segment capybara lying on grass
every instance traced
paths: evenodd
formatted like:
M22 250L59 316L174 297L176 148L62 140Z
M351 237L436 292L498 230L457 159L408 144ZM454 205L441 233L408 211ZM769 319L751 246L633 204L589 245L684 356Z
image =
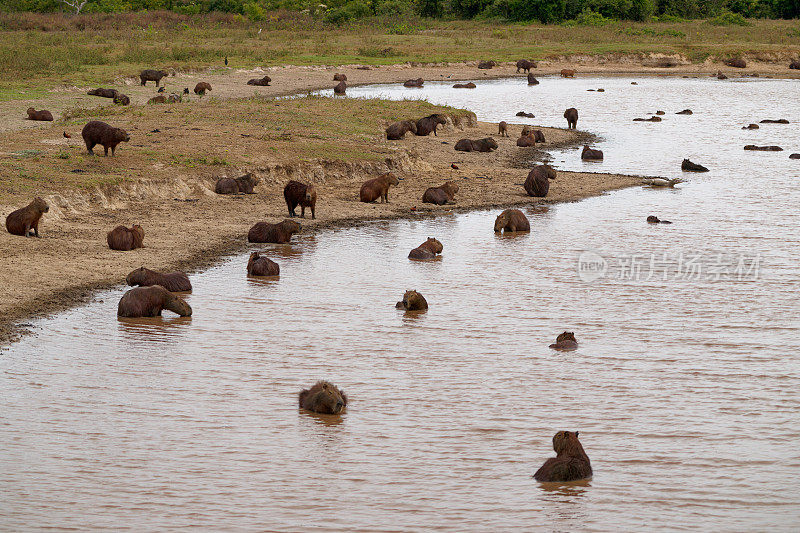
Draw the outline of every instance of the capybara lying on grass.
M445 116L440 114L433 114L416 121L416 130L415 135L420 136L428 136L432 131L436 137L437 134L437 128L439 124L445 125L447 121Z
M592 476L590 461L578 439L579 432L559 431L553 438L553 447L557 454L556 458L549 458L534 475L535 480L542 482L569 482L588 478Z
M280 269L278 264L264 256L260 256L260 252L252 252L247 265L247 273L251 276L279 276L280 272Z
M104 122L95 120L87 123L82 130L82 135L89 153L94 155L93 148L98 144L103 146L106 157L110 148L113 156L117 145L122 142L129 142L130 136L122 129L113 127Z
M312 185L308 185L291 179L286 185L284 189L284 196L290 216L291 217L296 216L295 211L297 205L301 206L301 218L304 218L305 208L309 207L312 215L312 219L315 219L315 206L317 197L315 189Z
M236 193L250 194L254 194L254 187L261 181L253 173L249 173L237 178L228 178L226 177L218 179L215 185L215 193L220 194L238 194Z
M397 186L400 180L392 173L386 173L378 177L364 182L360 190L360 201L366 203L373 202L380 198L382 203L388 203L388 193L390 186Z
M556 173L554 169L548 165L540 165L533 168L529 173L524 184L524 189L529 196L536 197L546 197L549 191L549 180L556 178Z
M459 140L454 147L455 150L460 151L470 152L474 151L479 152L490 152L499 148L497 143L491 136L486 138L477 140L465 139Z
M472 82L467 82L469 83L457 83L453 85L453 88L459 88L472 89L476 88L476 84Z
M143 229L140 225L134 224L131 228L127 228L121 225L116 227L107 234L107 242L110 249L122 251L129 251L134 249L143 247L143 243L144 233Z
M417 130L416 122L411 120L402 121L396 122L386 128L386 134L387 140L399 140L403 138L408 131L416 134Z
M407 311L419 311L428 309L428 304L425 298L421 294L414 290L406 291L402 300L396 303L396 309L403 309Z
M603 154L602 150L594 149L589 149L588 145L584 145L581 155L581 160L603 160Z
M567 108L564 113L564 118L566 118L568 123L568 129L576 129L577 122L578 118L578 112L576 108Z
M314 412L324 414L340 414L345 408L347 404L347 398L346 394L331 383L326 381L319 381L309 389L302 390L299 394L299 407Z
M702 172L708 172L709 170L708 168L702 165L693 163L688 159L684 159L681 164L681 168L683 171Z
M158 285L143 287L137 287L126 292L120 300L118 306L118 316L131 318L160 316L163 309L171 310L181 316L192 316L191 306L179 296L172 293L162 286Z
M35 197L33 201L25 207L15 210L7 216L5 222L7 230L10 234L15 235L28 237L33 229L33 236L40 237L38 230L39 222L42 214L49 211L49 207L45 201L39 197Z
M576 71L573 69L562 69L560 72L560 76L564 78L568 78L566 77L573 78L575 75Z
M549 348L562 351L570 351L578 349L578 344L576 340L573 332L569 332L565 331L557 336L556 343L549 345Z
M160 80L168 75L167 71L159 70L148 69L141 71L140 76L141 85L145 86L147 81L155 81L157 87L159 86Z
M443 244L434 238L428 238L426 241L416 248L411 250L408 256L409 259L420 260L427 260L434 259L436 255L441 253L443 249Z
M41 110L37 111L32 107L27 109L27 119L35 121L53 121L53 117L52 113L48 110Z
M113 103L116 104L126 106L130 104L130 99L127 95L119 93L113 99Z
M731 67L740 68L746 68L746 62L744 59L740 58L732 58L725 61L724 64Z
M248 80L247 85L258 86L269 86L272 80L267 74L261 78L255 78Z
M208 91L212 91L212 89L211 85L207 82L201 82L197 83L194 89L194 93L202 97Z
M538 85L540 82L536 79L532 73L527 74L527 82L529 86Z
M441 186L428 188L424 193L422 199L423 203L430 203L438 205L452 204L455 203L454 199L454 195L458 192L459 188L457 184L451 180Z
M418 79L413 79L405 81L403 85L406 87L420 88L424 86L424 82L423 78L416 78Z
M292 235L301 230L301 225L297 222L288 219L276 224L271 224L264 222L259 222L252 226L248 233L248 242L255 243L286 243L290 242Z
M521 69L529 74L531 68L537 68L537 65L535 61L525 60L527 59L521 59L516 62L516 72L519 73Z
M340 73L336 73L335 75L334 73L333 81L347 81L347 76L344 74Z
M131 286L148 286L159 285L171 292L178 292L191 291L192 287L191 283L187 275L183 272L179 272L163 273L151 270L144 267L131 271L126 278L126 283Z
M526 216L518 209L507 209L500 214L496 219L494 226L494 231L499 232L503 231L508 232L525 232L530 231L530 225Z
M508 126L507 122L503 121L500 121L498 125L498 134L502 137L508 137Z
M152 97L148 100L148 104L154 104L167 103L167 97L163 94L159 94L153 97Z
M116 89L100 88L95 88L97 89L90 90L86 93L89 95L97 96L105 98L113 98L117 97L119 93Z
M334 94L337 94L342 95L346 94L347 85L345 81L341 81L335 86L334 86L333 90Z

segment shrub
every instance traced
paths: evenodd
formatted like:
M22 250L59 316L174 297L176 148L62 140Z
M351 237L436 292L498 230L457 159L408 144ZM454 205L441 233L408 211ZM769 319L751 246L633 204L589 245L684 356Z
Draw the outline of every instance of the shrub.
M347 3L340 7L328 10L325 15L323 20L327 23L332 24L340 24L368 16L372 14L370 7L366 3L356 0Z
M716 17L708 20L708 23L717 26L730 26L734 25L743 26L747 26L751 25L742 15L728 11L725 11Z

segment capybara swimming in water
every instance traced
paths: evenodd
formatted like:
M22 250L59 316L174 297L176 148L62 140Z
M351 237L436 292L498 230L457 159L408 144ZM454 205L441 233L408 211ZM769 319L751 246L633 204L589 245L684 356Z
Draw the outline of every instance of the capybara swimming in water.
M143 229L140 225L134 224L131 228L127 228L121 225L116 227L107 234L107 242L110 249L122 251L129 251L134 249L143 247L143 243L144 233Z
M556 343L549 345L549 348L561 351L570 351L578 349L578 344L576 340L573 332L569 332L565 331L557 336Z
M115 89L99 88L95 88L97 89L89 90L86 94L96 96L107 98L114 98L118 96L119 92Z
M564 118L566 118L568 123L568 129L576 129L577 122L578 118L578 112L576 108L568 108L564 113Z
M269 86L272 80L267 74L261 78L255 78L248 80L247 84L254 86Z
M531 118L535 118L535 116L533 113L529 113L524 111L518 111L515 116L522 117Z
M147 81L155 81L157 87L159 86L160 80L168 75L167 71L159 70L148 69L141 71L140 76L141 85L145 86Z
M533 168L529 173L524 184L524 189L529 196L538 197L546 197L549 191L549 180L556 178L556 173L554 169L548 165L540 165Z
M487 138L475 140L467 139L461 139L455 144L454 149L458 151L473 152L471 151L482 152L490 152L498 148L497 142L492 137L487 137Z
M494 232L500 232L504 230L506 232L525 232L530 231L530 225L526 216L518 209L507 209L500 214L496 219L494 226Z
M566 482L586 479L592 476L592 470L590 461L578 439L579 432L559 431L553 438L553 447L557 454L556 458L548 458L534 475L534 479L541 482Z
M410 87L419 88L423 87L424 82L423 78L416 78L418 79L413 79L405 81L403 85L405 86L403 87Z
M27 109L27 119L35 121L53 121L53 117L52 113L48 110L41 110L37 111L32 107Z
M681 168L683 171L702 172L708 172L709 170L708 168L702 165L691 162L689 159L684 159L681 164Z
M123 295L118 304L118 316L132 318L161 316L161 312L164 308L185 317L192 315L192 307L179 296L158 285L143 287L137 287L130 290Z
M347 77L345 74L337 73L335 75L334 73L333 81L347 81Z
M472 82L467 82L469 83L457 83L453 85L453 88L461 88L472 89L476 88L476 84Z
M654 224L662 223L663 224L672 224L672 222L665 220L660 220L657 216L653 215L651 215L646 218L647 223Z
M681 115L691 115L693 114L692 110L688 109L684 109L684 110L677 112L676 113L676 114Z
M301 225L297 222L288 219L276 224L271 224L264 222L259 222L252 226L248 233L248 242L255 243L286 243L290 242L292 235L301 230Z
M573 78L575 75L576 71L573 69L562 69L560 72L560 76L564 78L568 77Z
M202 97L208 91L212 91L212 87L211 86L208 82L200 82L198 83L197 83L194 89L194 93L201 96Z
M740 58L732 58L725 61L724 64L731 67L738 68L746 68L746 62L744 59Z
M591 149L585 144L581 154L581 160L603 160L603 154L602 150L595 149Z
M360 191L360 201L366 203L373 202L380 198L382 203L388 203L388 193L390 186L397 186L400 180L392 173L385 173L385 174L367 181L362 184Z
M538 67L535 61L525 60L527 59L521 59L516 62L516 72L518 73L522 70L530 74L530 69Z
M126 283L131 286L148 286L159 285L171 292L183 292L192 290L192 285L187 275L183 272L179 272L163 273L151 270L144 267L131 271L126 278Z
M215 193L220 194L235 194L239 193L250 194L254 194L254 188L261 180L252 173L248 173L238 178L228 178L226 177L218 179L215 185Z
M130 138L126 131L120 128L115 128L104 122L95 120L87 123L82 130L82 135L89 153L94 155L93 148L98 144L104 147L104 152L107 157L109 148L110 148L113 156L117 145L122 142L128 142Z
M33 236L40 237L38 230L39 222L42 214L49 211L49 207L45 201L39 197L35 197L33 201L25 207L16 210L8 215L5 222L7 230L10 234L15 235L28 237L33 229Z
M752 123L747 126L742 127L742 129L747 130L751 130L760 129L760 126L757 124Z
M790 154L789 159L800 159L800 153L792 153L794 154Z
M340 81L333 89L334 94L344 95L346 92L347 85L345 81Z
M454 197L460 187L453 181L449 181L439 187L432 187L427 189L424 193L422 199L423 203L432 203L438 205L442 205L455 203Z
M657 116L653 116L646 119L642 118L634 118L633 121L646 122L660 122L662 121L661 117Z
M402 300L396 303L396 309L403 309L407 311L419 311L428 309L428 304L425 298L415 290L406 291Z
M538 81L531 72L527 76L527 82L529 86L538 85L540 81Z
M425 260L434 259L436 255L441 253L443 249L443 244L434 238L428 238L426 241L416 248L411 250L408 256L409 259L420 260Z
M417 130L416 122L411 120L402 121L396 122L386 128L386 134L387 140L399 140L403 138L408 131L416 134Z
M339 414L343 411L347 404L347 398L346 394L331 383L326 381L319 381L309 389L302 390L299 394L299 407L314 412L325 414Z
M744 146L744 150L761 151L784 151L781 147L774 145L763 146L751 145Z
M772 124L789 124L790 122L786 119L765 119L760 121L759 122L759 123Z
M247 265L247 273L251 276L278 276L280 273L279 265L275 262L264 256L260 256L260 252L252 252Z
M415 135L420 136L428 136L432 131L436 137L437 133L437 128L439 124L445 125L447 121L445 116L440 114L434 114L424 117L416 121L416 130Z
M500 121L498 125L498 135L505 137L508 137L508 126L507 122L503 121Z
M304 218L305 208L309 207L312 215L312 219L315 219L315 206L317 197L315 189L312 185L308 185L291 179L286 185L284 189L284 196L290 216L291 217L296 216L295 211L297 205L301 206L301 218Z

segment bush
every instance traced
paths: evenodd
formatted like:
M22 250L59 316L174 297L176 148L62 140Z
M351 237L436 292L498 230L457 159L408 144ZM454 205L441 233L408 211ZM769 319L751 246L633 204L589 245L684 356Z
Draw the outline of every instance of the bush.
M483 15L494 17L499 17L514 21L537 21L544 24L553 23L563 20L566 7L566 0L496 0L491 6L487 6L484 10Z
M600 27L609 24L613 20L603 16L602 14L586 8L579 14L575 18L575 19L566 23L567 25Z
M342 24L357 19L369 16L372 14L370 7L366 4L360 1L356 0L347 3L341 7L328 10L324 17L324 22L331 24Z
M243 5L244 15L251 21L256 22L266 20L267 16L267 12L258 4L254 2L250 2Z
M708 20L708 23L717 26L730 26L734 25L743 26L747 26L751 25L742 15L728 11L725 11L716 17Z

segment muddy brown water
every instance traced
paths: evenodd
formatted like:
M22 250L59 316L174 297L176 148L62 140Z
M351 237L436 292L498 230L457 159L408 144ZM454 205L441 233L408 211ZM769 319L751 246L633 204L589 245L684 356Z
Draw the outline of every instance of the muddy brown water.
M581 109L594 105L605 121L584 112L578 126L601 135L605 161L588 167L572 149L554 154L556 166L678 177L683 156L712 168L708 174L684 174L688 182L673 190L634 188L575 203L528 209L532 232L505 238L491 231L497 211L480 211L435 219L383 222L299 236L295 244L260 246L282 267L279 280L258 280L245 277L246 254L192 276L194 316L118 321L114 311L124 288L101 293L93 303L36 323L36 333L0 352L0 530L68 529L265 531L708 530L795 530L800 519L800 348L798 298L800 168L787 154L800 150L795 82L764 80L726 84L703 80L600 78L568 80L544 79L538 89L498 80L491 97L427 86L418 94L475 110L482 120L495 120L498 98L534 112L539 123L559 125L565 101ZM578 430L596 473L588 483L542 486L530 476L552 452L551 437L559 429ZM297 410L297 391L323 377L339 384L351 397L342 417L315 416ZM406 289L418 289L430 302L429 312L407 316L393 307ZM441 261L410 262L406 254L431 235L445 244ZM546 347L563 330L576 331L579 350L561 354ZM656 108L668 111L662 124L640 124L628 120ZM788 118L791 125L766 125L752 133L738 128L762 118ZM783 144L784 153L744 153L743 144ZM648 213L673 221L673 225L647 225ZM713 114L697 112L717 105L720 98L734 100ZM697 111L691 118L671 114L687 106ZM596 106L599 96L614 97L606 107Z

